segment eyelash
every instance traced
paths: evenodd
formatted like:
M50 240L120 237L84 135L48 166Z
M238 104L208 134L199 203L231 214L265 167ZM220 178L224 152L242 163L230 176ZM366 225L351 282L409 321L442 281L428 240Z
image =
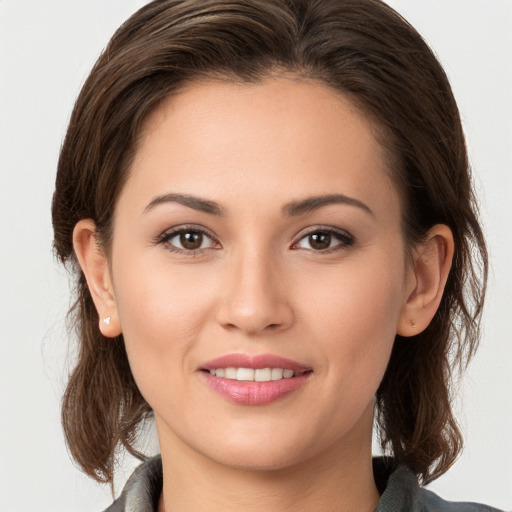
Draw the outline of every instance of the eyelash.
M165 232L156 239L157 244L165 245L167 250L174 253L183 254L187 256L194 256L200 254L204 251L211 248L216 248L214 247L203 248L197 249L192 249L188 250L177 247L171 243L172 239L180 235L187 234L199 234L211 240L212 245L219 245L218 241L206 230L204 228L197 226L188 226L184 225Z
M313 235L319 235L317 234L325 235L338 240L338 243L332 247L316 250L312 248L310 249L304 248L309 251L320 254L327 254L342 251L351 246L355 243L355 238L346 231L326 226L324 227L320 226L316 226L305 232L301 233L297 241L292 244L291 248L295 250L300 249L299 244L302 241Z
M329 227L316 226L305 232L301 233L296 242L291 245L292 250L300 250L300 242L313 235L326 235L339 241L335 246L322 249L304 248L305 250L319 254L327 254L341 251L353 245L355 241L354 237L346 231ZM180 235L187 234L199 234L210 239L212 246L220 245L216 238L210 234L207 230L199 226L181 226L165 232L157 237L156 244L165 245L167 250L174 253L183 254L187 256L196 256L209 249L213 248L217 249L219 247L211 247L195 249L186 249L177 247L171 243L172 239Z

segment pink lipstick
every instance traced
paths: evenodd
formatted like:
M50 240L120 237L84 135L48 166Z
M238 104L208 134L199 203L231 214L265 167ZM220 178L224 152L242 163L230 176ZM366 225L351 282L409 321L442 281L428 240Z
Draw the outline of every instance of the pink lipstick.
M242 405L264 405L275 401L302 387L308 380L312 372L311 368L291 360L270 354L256 355L252 356L244 354L231 354L217 358L206 363L200 368L202 376L210 388L229 401Z

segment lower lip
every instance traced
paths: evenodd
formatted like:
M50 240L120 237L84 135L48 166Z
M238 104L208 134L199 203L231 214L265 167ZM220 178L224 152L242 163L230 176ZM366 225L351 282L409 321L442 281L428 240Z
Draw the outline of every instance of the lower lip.
M241 405L263 405L271 403L280 399L301 388L308 380L310 373L306 373L295 377L273 381L264 382L246 381L241 381L213 376L206 372L200 372L211 389L229 401Z

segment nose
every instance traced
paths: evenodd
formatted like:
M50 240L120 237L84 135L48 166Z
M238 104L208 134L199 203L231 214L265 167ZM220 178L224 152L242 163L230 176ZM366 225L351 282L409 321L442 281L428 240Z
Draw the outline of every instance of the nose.
M246 251L233 262L228 272L229 276L224 282L224 294L217 311L217 320L224 328L241 331L248 335L255 335L286 330L292 325L294 318L293 311L286 292L287 288L284 276L275 261L267 254L262 254L255 251Z

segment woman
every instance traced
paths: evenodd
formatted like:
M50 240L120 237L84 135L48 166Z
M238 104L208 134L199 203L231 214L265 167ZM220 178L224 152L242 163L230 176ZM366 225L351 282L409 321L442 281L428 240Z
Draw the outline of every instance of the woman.
M445 472L460 453L462 442L450 405L450 374L457 365L464 366L476 349L487 267L485 244L475 210L460 118L445 74L417 32L385 4L375 0L183 1L156 1L144 7L118 30L88 78L76 103L60 158L53 208L56 249L62 261L76 264L78 298L74 311L82 349L64 398L63 422L71 452L84 471L100 481L112 482L115 456L121 446L133 453L140 425L154 416L162 455L141 465L110 510L282 510L493 510L484 506L448 503L419 487ZM387 458L372 460L370 447L375 416Z

